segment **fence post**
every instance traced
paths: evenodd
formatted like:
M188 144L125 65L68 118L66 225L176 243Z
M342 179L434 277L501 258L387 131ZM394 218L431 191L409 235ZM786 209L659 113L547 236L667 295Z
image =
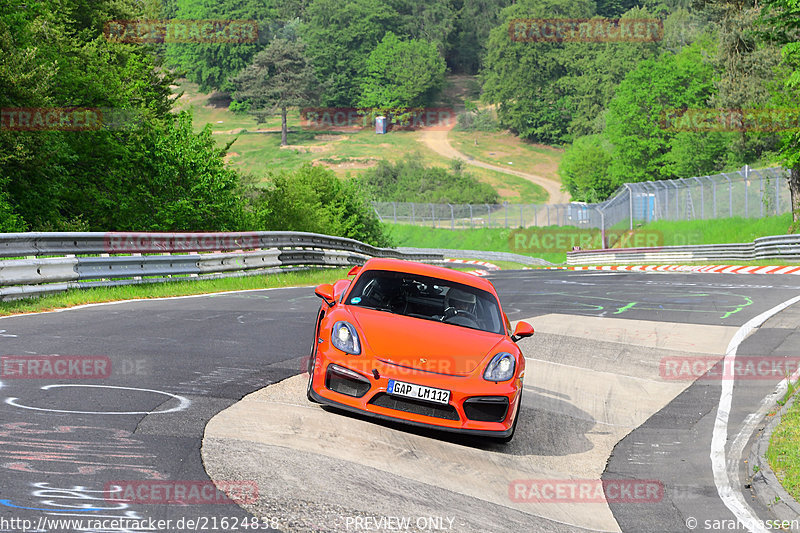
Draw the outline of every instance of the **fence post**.
M485 205L487 209L487 226L485 227L491 227L491 212L489 204L485 204Z
M698 177L694 177L693 179L700 185L701 191L701 219L704 219L704 187L702 183Z
M711 179L712 186L713 208L713 215L716 220L717 217L717 204L716 185L716 181L712 180Z
M436 228L435 208L433 203L431 203L430 206L431 206L432 220L432 227L435 228Z
M468 204L469 208L470 216L470 228L473 228L473 209L471 204Z
M629 229L633 231L633 193L630 184L625 183L624 186L628 190L629 198Z
M775 188L776 192L775 205L775 215L780 215L780 189L781 181L779 176L775 176Z
M547 217L547 226L550 226L550 205L548 204L546 205Z
M397 202L393 202L393 211L394 223L397 224Z
M749 218L749 208L748 210L749 204L748 200L749 186L749 166L745 165L743 168L744 175L745 201L745 218Z
M520 204L520 228L523 228L524 226L524 204Z
M679 188L677 184L673 183L672 184L674 185L675 195L675 202L676 214L675 221L680 220L680 209L679 192Z
M726 179L728 181L729 187L729 217L733 217L732 198L732 182L728 175L723 173L723 175Z
M504 203L505 227L506 228L508 228L508 203L506 200Z
M538 217L537 208L535 204L533 204L534 215L533 216L533 225L534 227L538 227Z
M604 214L602 210L598 207L594 208L597 210L600 216L601 222L600 221L601 229L601 243L602 249L606 249L606 240L605 227Z
M452 205L448 203L449 206L451 211L451 230L454 230L454 209Z

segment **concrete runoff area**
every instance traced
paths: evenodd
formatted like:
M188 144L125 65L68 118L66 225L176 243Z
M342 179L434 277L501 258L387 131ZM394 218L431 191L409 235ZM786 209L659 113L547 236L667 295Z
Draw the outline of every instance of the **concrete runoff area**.
M243 507L257 516L278 516L283 531L363 531L382 523L388 531L391 519L410 518L409 531L431 530L429 520L440 519L443 530L471 532L499 531L621 531L606 502L571 497L535 502L514 487L522 480L548 480L574 486L585 480L599 480L615 445L690 386L693 381L663 379L658 362L670 357L721 357L737 328L730 326L703 326L665 322L550 314L529 319L538 333L519 342L527 362L521 417L514 440L508 444L445 434L349 414L307 402L305 395L307 375L296 376L253 393L216 415L207 425L201 451L207 472L214 480L253 479L264 489L258 502Z

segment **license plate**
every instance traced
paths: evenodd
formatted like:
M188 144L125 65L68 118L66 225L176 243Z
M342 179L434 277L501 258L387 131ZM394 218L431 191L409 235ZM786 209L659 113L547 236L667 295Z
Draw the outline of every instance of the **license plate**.
M420 400L433 402L443 404L448 404L450 397L450 391L439 389L408 383L389 380L387 392L390 394Z

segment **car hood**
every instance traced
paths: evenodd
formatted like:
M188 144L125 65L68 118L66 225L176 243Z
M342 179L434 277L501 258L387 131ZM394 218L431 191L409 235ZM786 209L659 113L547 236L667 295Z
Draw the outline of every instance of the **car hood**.
M502 342L505 337L501 335L433 321L399 315L351 306L349 310L356 324L363 336L361 340L377 359L400 366L449 375L465 375L474 372L490 355L494 355L496 346Z

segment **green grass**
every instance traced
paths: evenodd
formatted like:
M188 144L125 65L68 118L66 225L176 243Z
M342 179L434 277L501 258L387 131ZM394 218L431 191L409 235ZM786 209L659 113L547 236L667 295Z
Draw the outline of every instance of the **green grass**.
M563 155L563 149L529 143L508 132L469 132L453 130L449 134L450 143L456 150L480 160L499 166L541 176L561 182L557 169Z
M280 147L280 117L276 115L268 118L267 122L258 124L252 116L231 113L226 107L209 105L209 95L200 93L196 84L182 80L177 91L185 91L176 109L192 111L196 131L210 124L214 138L221 147L234 140L228 151L228 161L234 167L263 181L269 171L295 170L305 163L322 164L332 169L339 177L356 176L382 159L397 161L419 151L424 163L429 166L450 167L451 161L427 148L420 140L421 131L392 131L386 135L376 135L372 128L349 131L322 131L302 127L299 110L293 109L288 112L288 147ZM498 190L503 200L513 203L539 203L546 200L547 194L541 187L522 178L487 169L468 167L468 171ZM465 77L454 76L450 81L457 88L468 81ZM546 149L541 149L543 164L549 164L550 158ZM451 98L457 98L461 90L455 90Z
M469 165L465 167L465 171L477 176L480 180L493 186L499 193L502 201L507 201L514 204L522 203L529 204L540 204L545 202L548 198L548 194L543 187L516 175L507 174L489 169Z
M457 230L400 224L385 224L386 230L397 246L403 246L425 248L438 248L464 250L493 251L519 253L512 248L510 240L511 230L503 228L490 228ZM521 255L529 255L541 258L554 263L560 263L565 261L566 257L565 253L554 253L532 254L521 253Z
M38 312L71 307L84 304L133 299L143 299L190 295L242 290L314 285L331 282L345 277L349 269L313 269L311 270L233 278L224 278L212 280L181 281L114 287L70 290L63 293L42 297L0 302L0 316L34 312Z
M700 244L743 243L751 242L756 238L766 236L786 234L791 223L791 214L787 213L783 215L760 218L741 218L737 217L712 220L690 221L658 221L642 226L639 230L662 232L664 239L664 245Z
M766 456L770 466L788 493L796 500L800 500L800 402L796 401L783 415L779 424L771 436Z
M644 242L654 238L660 246L751 242L758 237L785 234L791 222L791 214L759 219L744 219L740 218L694 221L656 222L636 228L635 233ZM566 250L558 253L527 253L514 247L513 229L497 228L463 229L453 230L442 228L435 228L402 224L386 224L387 231L398 246L429 248L463 249L519 253L541 258L553 263L563 263L566 259ZM525 235L533 235L544 230L549 233L563 232L570 236L576 228L551 226L547 228L526 228ZM726 263L749 265L773 265L778 263L774 261L731 261ZM623 224L619 231L628 228Z

